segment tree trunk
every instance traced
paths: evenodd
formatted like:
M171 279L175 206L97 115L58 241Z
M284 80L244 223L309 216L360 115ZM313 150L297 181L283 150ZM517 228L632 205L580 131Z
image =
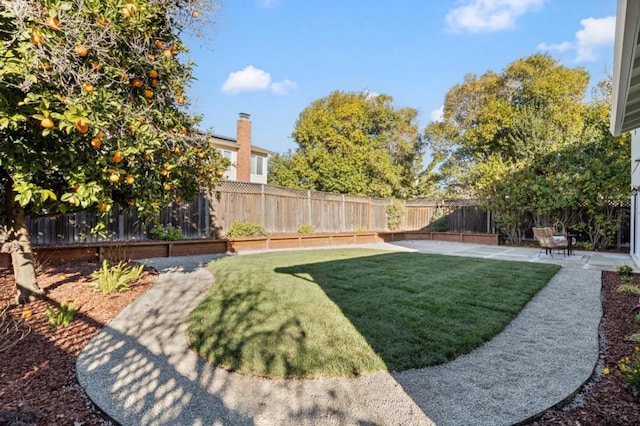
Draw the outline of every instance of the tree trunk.
M14 242L18 244L11 252L12 263L16 288L16 303L22 304L31 301L44 294L44 292L37 284L36 274L33 255L31 247L29 231L25 222L25 211L16 203L12 199L12 193L6 194L7 214L7 228L2 232L5 242Z

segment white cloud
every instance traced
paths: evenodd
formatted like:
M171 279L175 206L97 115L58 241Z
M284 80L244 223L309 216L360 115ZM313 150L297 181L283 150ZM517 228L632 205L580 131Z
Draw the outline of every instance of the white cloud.
M296 83L286 79L280 82L272 82L270 73L250 65L241 70L230 73L226 81L222 84L221 88L222 92L234 95L243 92L252 92L269 91L274 94L279 95L285 95L298 87Z
M536 46L538 50L547 51L556 51L561 53L573 48L575 48L573 44L569 42L562 42L564 43L546 45L548 44L544 43L540 43Z
M287 79L280 82L275 82L271 84L270 89L271 93L278 95L286 95L297 88L297 84Z
M544 4L546 0L463 0L462 5L450 11L446 17L446 21L450 29L457 31L469 31L474 33L483 32L492 32L515 27L515 22L518 17L532 10L538 9Z
M538 43L538 50L563 52L571 50L575 50L576 53L575 62L584 62L593 61L597 59L595 51L598 47L610 45L613 45L615 36L615 17L611 16L602 18L587 18L580 21L583 28L575 33L575 42L566 41L558 44L554 44Z
M441 105L438 109L434 110L430 113L430 118L432 122L439 122L443 120L444 110L444 105Z
M271 79L270 74L262 70L249 65L242 70L230 73L227 79L222 85L221 90L226 93L235 94L242 92L261 91L266 90L269 86Z
M576 61L579 62L596 60L596 56L592 50L600 46L611 45L614 43L615 33L615 17L610 16L602 18L588 18L581 20L582 29L576 33L577 45L577 54Z

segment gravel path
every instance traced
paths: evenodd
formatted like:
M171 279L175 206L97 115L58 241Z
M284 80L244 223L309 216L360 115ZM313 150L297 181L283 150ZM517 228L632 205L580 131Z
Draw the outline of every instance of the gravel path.
M447 364L394 374L378 373L352 379L270 380L230 373L213 367L188 350L184 334L187 316L213 282L213 278L204 267L212 256L156 259L148 261L162 273L154 287L120 314L84 349L77 361L78 378L88 395L108 414L123 425L205 425L348 424L413 425L512 424L536 414L570 395L590 376L598 358L597 330L601 315L600 296L600 271L564 267L502 333L480 348Z

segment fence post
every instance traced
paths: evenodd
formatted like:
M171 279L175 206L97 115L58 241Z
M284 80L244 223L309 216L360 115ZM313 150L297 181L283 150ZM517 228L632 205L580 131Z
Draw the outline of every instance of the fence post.
M345 207L345 196L343 193L341 197L342 198L341 207L341 231L344 232L346 231L346 226Z
M261 189L260 210L260 224L266 228L265 219L265 190L265 185L261 183ZM272 231L274 230L269 230Z
M312 222L312 217L311 206L312 208L311 199L311 191L309 190L307 190L307 206L308 210L307 219L308 217L307 223L310 225L314 226L314 224Z
M368 197L368 201L367 218L367 231L370 231L371 229L371 215L372 201L371 197Z

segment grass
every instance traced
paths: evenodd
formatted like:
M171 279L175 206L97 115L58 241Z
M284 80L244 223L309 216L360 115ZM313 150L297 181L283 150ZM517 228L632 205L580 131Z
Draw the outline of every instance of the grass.
M500 332L560 268L555 265L526 263L414 253L405 253L360 249L321 250L276 252L223 258L209 265L217 281L190 316L188 334L192 346L200 355L219 366L245 373L271 377L351 376L374 371L398 371L438 364L470 351Z

